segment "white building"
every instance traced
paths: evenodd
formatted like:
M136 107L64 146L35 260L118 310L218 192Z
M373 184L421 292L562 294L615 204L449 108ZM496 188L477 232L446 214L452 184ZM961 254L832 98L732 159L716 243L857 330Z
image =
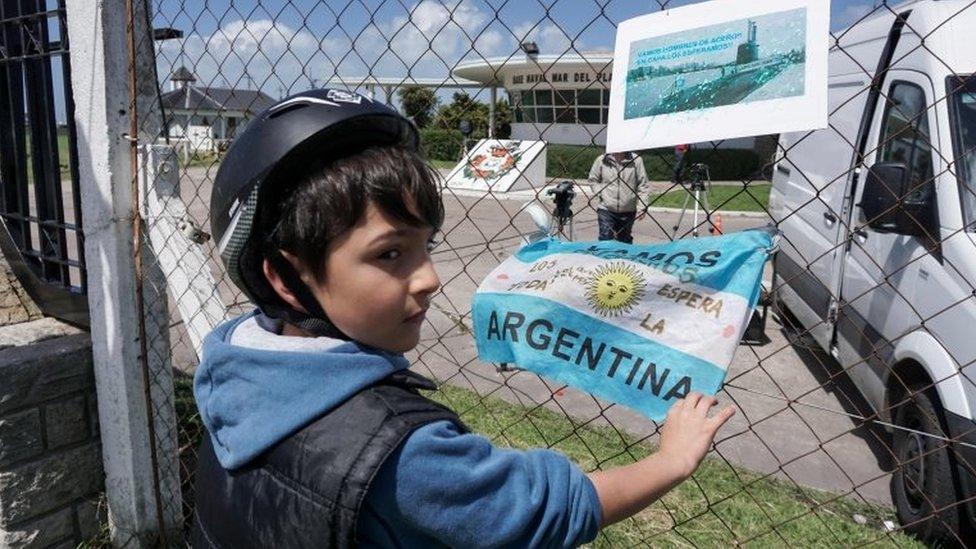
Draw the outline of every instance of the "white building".
M169 138L185 143L188 149L214 151L223 142L229 141L250 118L272 105L274 101L269 95L257 90L195 86L196 79L189 70L182 66L170 76L171 89L162 95L161 99L168 123Z

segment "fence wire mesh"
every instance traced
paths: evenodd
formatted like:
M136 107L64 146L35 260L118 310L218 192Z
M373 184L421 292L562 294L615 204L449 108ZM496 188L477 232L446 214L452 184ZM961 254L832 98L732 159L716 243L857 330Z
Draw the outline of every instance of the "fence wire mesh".
M694 145L687 165L706 164L710 180L703 194L694 194L690 171L675 179L676 157L672 149L640 151L651 180L646 212L633 226L634 241L649 243L776 224L783 232L780 253L762 283L771 314L761 337L738 350L719 398L737 406L737 416L721 430L705 464L690 480L643 512L600 533L594 546L841 545L915 546L941 538L962 545L973 539L967 521L976 493L973 367L976 350L962 333L976 321L976 271L972 257L976 174L976 85L954 48L968 48L967 28L976 20L976 2L955 1L894 3L834 2L831 37L830 127L814 132ZM211 184L228 145L249 120L280 97L317 87L354 90L394 105L416 120L429 160L445 175L477 140L486 137L547 140L546 176L520 175L520 192L468 191L442 186L446 218L432 253L441 281L416 350L408 354L414 370L438 381L435 398L454 408L468 424L500 445L560 449L589 472L633 461L651 452L661 426L622 408L522 371L504 371L478 360L471 331L471 297L482 279L536 230L525 209L530 202L552 209L550 189L565 179L575 183L574 239L597 239L600 184L587 180L591 165L604 148L610 78L625 78L623 69L612 67L613 36L620 20L688 2L636 3L610 0L484 1L237 1L132 0L144 3L154 32L156 111L140 117L141 132L173 145L178 153L178 189L168 197L186 205L177 227L201 249L215 294L234 316L253 307L228 278L208 234ZM194 477L196 451L203 432L190 389L198 359L189 315L180 315L178 304L189 296L170 287L167 297L178 431L180 493L161 493L164 508L180 507L187 528L193 517ZM883 43L896 19L905 23L889 67L876 74ZM867 168L901 163L906 187L892 188ZM880 101L861 130L862 113L874 93ZM158 259L147 267L170 277L172 266ZM154 381L153 392L170 391L169 378ZM144 221L147 234L162 221L149 215ZM458 131L462 120L472 123L469 136ZM679 213L702 206L702 217Z

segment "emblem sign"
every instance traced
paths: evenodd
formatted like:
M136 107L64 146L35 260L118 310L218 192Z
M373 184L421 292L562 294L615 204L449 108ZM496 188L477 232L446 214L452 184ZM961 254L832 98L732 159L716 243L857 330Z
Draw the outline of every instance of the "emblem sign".
M519 149L521 142L515 141L506 146L495 145L490 148L489 154L479 154L471 158L464 170L465 177L472 179L478 179L489 181L500 179L511 171L516 165L523 153Z

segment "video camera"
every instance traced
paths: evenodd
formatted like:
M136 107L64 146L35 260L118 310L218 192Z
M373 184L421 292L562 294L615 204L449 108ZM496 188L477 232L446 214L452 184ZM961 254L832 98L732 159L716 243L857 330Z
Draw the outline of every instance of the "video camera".
M566 219L571 218L573 214L571 208L573 199L575 195L574 185L572 181L565 180L557 184L556 187L548 190L547 195L552 196L556 206L554 214L557 219Z
M572 202L575 196L574 183L568 180L564 180L556 185L555 188L549 189L546 194L553 197L555 207L553 211L553 215L557 223L558 232L562 232L565 225L569 222L570 232L569 238L572 239L572 219L573 215L572 208Z
M697 185L698 186L702 187L702 190L708 190L704 188L706 183L710 184L711 180L710 175L710 169L708 165L704 163L695 163L690 168L692 187L693 191Z

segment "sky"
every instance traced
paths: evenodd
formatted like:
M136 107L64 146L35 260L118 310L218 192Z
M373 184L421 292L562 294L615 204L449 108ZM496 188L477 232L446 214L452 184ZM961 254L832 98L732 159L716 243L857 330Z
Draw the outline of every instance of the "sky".
M617 22L663 9L657 1L637 2L630 0L438 0L391 1L369 0L341 2L322 0L263 1L255 0L154 0L154 27L174 27L185 32L185 38L160 43L157 68L162 80L177 67L185 64L205 86L258 88L275 98L322 84L334 75L356 76L449 78L450 69L462 60L519 55L518 44L526 40L536 41L542 54L612 51ZM831 0L831 29L841 29L874 9L875 0ZM698 2L694 0L671 0L664 7L673 8ZM484 101L488 92L473 92Z
M332 76L423 77L449 79L450 69L462 60L519 55L518 44L528 39L537 42L542 54L612 51L617 22L663 9L657 1L638 2L631 0L157 0L151 0L154 27L172 27L182 31L185 37L157 44L157 69L164 91L169 89L168 75L184 64L198 77L197 85L259 89L276 98L324 84ZM873 0L831 0L831 30L841 29L871 11L877 3ZM668 9L694 3L698 0L662 0ZM472 91L479 100L487 100L487 91ZM64 105L58 105L58 120L64 120ZM452 90L443 90L438 96L447 101Z

